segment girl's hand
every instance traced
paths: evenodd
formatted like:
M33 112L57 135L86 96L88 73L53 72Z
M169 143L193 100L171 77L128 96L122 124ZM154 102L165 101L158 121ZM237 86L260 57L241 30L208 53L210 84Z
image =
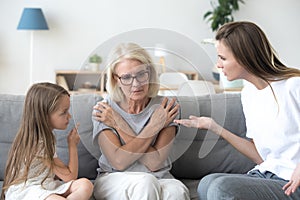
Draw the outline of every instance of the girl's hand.
M220 131L219 132L220 127L212 118L208 117L202 117L190 116L189 119L186 119L174 120L174 122L185 126L187 127L191 127L196 128L210 130L218 134Z
M73 145L77 146L78 142L79 144L80 138L80 137L77 130L78 130L79 124L75 124L77 125L69 132L68 136L67 140L68 138L68 143L69 145Z
M289 196L290 195L296 191L296 190L300 185L300 164L298 164L295 169L293 173L289 182L285 185L284 185L282 189L286 192L284 193Z
M113 110L107 103L103 102L98 102L94 107L93 106L94 110L92 114L92 115L95 120L100 121L113 128L116 128L117 124L117 120L120 119L120 115Z

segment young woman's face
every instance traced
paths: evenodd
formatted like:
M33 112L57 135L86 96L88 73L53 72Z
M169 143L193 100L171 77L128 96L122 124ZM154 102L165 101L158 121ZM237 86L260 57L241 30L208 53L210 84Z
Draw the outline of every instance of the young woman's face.
M71 116L69 112L70 104L70 98L68 95L64 95L59 99L58 108L58 109L52 113L50 115L50 122L53 129L57 129L62 130L66 129L69 123L69 118L70 120Z
M139 61L130 59L126 59L116 65L115 72L116 75L115 78L118 79L118 84L121 89L125 95L127 99L136 100L141 100L147 97L149 86L150 73L146 65L143 64Z
M232 53L230 49L225 46L222 41L217 41L216 46L218 56L217 67L221 69L222 69L222 71L227 78L227 80L232 81L232 80L241 79L245 78L247 71L237 62Z

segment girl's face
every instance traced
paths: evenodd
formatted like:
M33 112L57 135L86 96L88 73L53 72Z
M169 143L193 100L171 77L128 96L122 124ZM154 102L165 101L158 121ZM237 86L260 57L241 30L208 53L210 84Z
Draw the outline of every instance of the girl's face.
M50 115L50 122L53 129L57 129L62 130L66 129L69 123L69 118L70 120L71 116L69 112L70 104L70 98L68 95L64 95L59 99L58 108L58 109L52 113Z
M244 79L248 73L247 72L236 60L233 55L230 49L225 46L222 41L217 41L216 46L218 56L217 67L220 68L229 81L235 80L238 79Z
M146 65L143 64L139 61L130 59L126 59L116 65L115 70L116 78L118 82L118 85L121 89L125 95L127 99L134 100L141 100L147 97L148 93L149 85L150 73Z

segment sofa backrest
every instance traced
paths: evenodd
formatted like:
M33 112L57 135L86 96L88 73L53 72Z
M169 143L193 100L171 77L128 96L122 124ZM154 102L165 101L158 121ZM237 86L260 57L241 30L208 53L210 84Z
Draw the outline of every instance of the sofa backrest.
M171 172L176 178L199 179L207 174L215 172L243 173L253 167L254 163L235 150L233 147L224 140L216 135L204 130L200 130L180 126L179 131L176 137L173 150L171 155L174 162ZM66 164L68 161L68 150L66 136L76 123L80 123L78 130L82 141L78 144L79 164L79 177L86 177L92 179L96 178L98 165L98 159L101 154L98 147L94 146L92 142L92 127L91 115L93 106L103 98L98 95L86 94L88 95L73 95L71 98L71 105L70 112L73 117L67 129L62 131L55 130L57 142L57 154ZM181 118L187 118L191 115L211 116L222 125L229 130L239 135L244 137L246 132L245 121L240 100L240 94L215 94L206 96L190 97L178 97L181 109ZM3 180L5 164L7 159L7 155L12 142L19 127L20 120L22 113L24 101L24 96L20 95L0 95L0 181Z
M22 113L23 109L24 100L24 96L22 95L5 95L1 94L0 97L0 180L2 181L4 177L5 164L6 164L7 157L11 144L13 141L18 130Z
M171 172L176 178L187 179L199 179L208 174L217 172L236 173L245 173L254 166L254 163L236 150L226 141L217 135L206 130L202 130L180 126L180 130L176 138L172 154L174 163ZM212 117L218 123L230 131L240 136L245 137L246 130L245 121L240 98L240 93L223 93L219 94L215 94L195 97L177 97L181 108L181 118L187 118L191 115Z

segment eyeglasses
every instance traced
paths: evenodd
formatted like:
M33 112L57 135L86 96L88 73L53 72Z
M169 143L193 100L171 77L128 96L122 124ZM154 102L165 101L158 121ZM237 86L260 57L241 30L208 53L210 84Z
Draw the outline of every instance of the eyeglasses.
M150 75L148 70L146 71L141 71L139 72L134 76L130 74L125 74L121 76L118 76L116 73L115 75L120 81L123 85L127 86L132 84L134 79L140 83L143 83L149 80Z

